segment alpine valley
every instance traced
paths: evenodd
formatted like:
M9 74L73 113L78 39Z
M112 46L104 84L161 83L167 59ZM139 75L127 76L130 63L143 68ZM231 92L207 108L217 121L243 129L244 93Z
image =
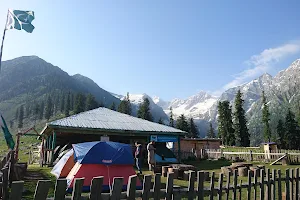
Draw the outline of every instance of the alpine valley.
M264 90L267 99L271 115L270 120L270 125L273 136L276 137L276 128L278 120L284 117L289 107L299 119L300 111L300 59L293 62L287 69L280 72L274 77L268 74L264 74L248 83L227 90L218 97L211 95L206 92L202 91L186 99L174 99L170 101L165 101L158 97L151 98L148 94L130 94L129 96L132 106L132 114L136 116L138 107L144 98L148 98L150 102L150 110L154 120L156 122L161 118L165 124L168 124L168 117L171 107L176 120L179 115L183 114L188 118L193 118L198 127L199 131L201 137L205 137L209 126L210 121L217 130L217 106L219 101L228 100L232 104L238 89L243 93L244 104L244 108L247 114L248 126L251 137L251 145L258 145L262 140L262 102L261 95ZM36 56L25 56L2 62L2 69L0 79L0 109L2 113L10 123L10 126L15 130L17 126L17 118L16 114L17 110L21 105L25 105L25 109L31 105L38 103L51 94L53 102L58 101L55 105L59 105L59 96L68 92L88 94L92 94L98 102L109 108L113 102L117 106L125 96L107 91L100 87L92 80L79 74L71 76L68 73ZM32 125L44 122L46 120L40 120L35 117L29 112L25 112L24 119L24 124ZM65 117L57 107L54 107L59 115L51 118Z

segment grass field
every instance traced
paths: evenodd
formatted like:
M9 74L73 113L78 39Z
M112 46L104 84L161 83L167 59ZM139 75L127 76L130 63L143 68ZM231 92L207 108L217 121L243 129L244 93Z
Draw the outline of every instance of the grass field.
M50 174L51 168L44 167L42 168L34 165L30 165L28 169L28 174L25 178L25 188L24 199L32 199L36 186L37 180L42 179L47 179L52 181L52 186L49 192L49 196L53 196L55 181L55 177ZM188 162L185 164L191 164L195 166L199 170L203 170L211 172L215 172L216 181L218 181L219 173L221 172L220 168L223 166L230 166L231 162L224 160L203 160L199 161ZM277 165L271 166L265 163L253 163L254 165L263 164L268 168L272 169L281 170L282 177L285 177L285 170L289 168L298 168L300 165L293 165L287 166ZM188 183L187 181L175 179L173 184L182 187L187 187ZM247 177L238 177L238 183L242 182L245 183L247 182ZM146 168L142 176L139 176L141 180L145 174L152 174ZM167 178L162 177L162 186L164 189ZM204 186L209 188L210 181L205 181ZM242 197L246 197L246 192L243 188ZM224 184L227 180L225 175L224 180Z

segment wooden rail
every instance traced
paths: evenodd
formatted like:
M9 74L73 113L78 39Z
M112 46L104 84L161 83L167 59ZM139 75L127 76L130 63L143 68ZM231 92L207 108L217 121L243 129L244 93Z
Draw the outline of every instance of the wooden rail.
M284 172L285 176L284 178L280 170L261 169L253 172L249 170L248 176L244 182L238 180L238 174L236 170L232 173L224 174L220 173L218 179L216 179L215 171L211 173L209 187L205 181L206 179L204 171L195 172L191 171L189 175L188 187L182 188L174 185L174 174L169 172L165 188L161 188L161 174L157 174L153 177L150 175L145 175L143 179L143 190L136 190L136 175L130 176L128 184L127 191L122 191L123 182L123 178L114 178L110 193L102 193L101 190L103 182L103 177L96 177L92 180L91 187L91 192L88 194L82 194L82 189L84 178L76 179L73 187L74 189L71 195L66 195L66 191L67 183L65 179L58 179L56 183L54 194L51 198L48 194L51 184L49 180L42 180L38 181L33 199L38 200L62 200L66 199L79 200L83 199L98 200L113 199L111 200L126 199L132 199L140 198L144 200L152 199L157 200L163 198L167 200L184 198L189 200L196 199L200 200L209 199L227 200L229 199L238 200L236 199L273 200L277 199L279 200L299 200L299 169L288 169ZM8 195L2 199L21 200L24 183L23 181L12 182L11 192L8 199ZM153 179L154 184L151 183Z

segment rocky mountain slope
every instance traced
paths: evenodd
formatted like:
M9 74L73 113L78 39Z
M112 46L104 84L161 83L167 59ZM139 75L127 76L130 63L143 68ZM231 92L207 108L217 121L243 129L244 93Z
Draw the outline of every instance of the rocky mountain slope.
M45 97L48 94L69 92L70 91L75 93L80 92L85 94L89 93L93 94L98 101L102 101L105 105L109 106L113 101L117 104L121 101L108 92L101 88L89 78L79 75L70 76L68 73L36 56L25 56L2 62L2 68L0 78L0 109L8 121L13 120L17 109L20 105L38 100Z

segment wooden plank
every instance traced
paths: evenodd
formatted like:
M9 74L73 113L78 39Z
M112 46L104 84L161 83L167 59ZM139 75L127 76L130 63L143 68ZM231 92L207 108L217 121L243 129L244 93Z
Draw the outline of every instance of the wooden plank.
M287 156L285 155L283 155L283 156L279 158L270 164L271 165L273 165L280 161Z
M12 184L10 196L10 198L8 199L13 200L20 200L22 199L22 195L23 191L24 181L14 181Z
M81 195L84 182L84 178L76 178L73 185L72 200L79 200L81 199Z
M161 182L161 174L159 173L157 174L155 174L154 183L154 194L153 196L154 200L159 200L160 198Z
M289 178L290 180L289 175L289 169L286 169L286 173L285 186L285 192L286 198L284 199L289 200L290 200L290 190L289 185L290 187L289 182Z
M173 188L174 177L174 173L168 173L166 187L166 198L164 199L169 200L173 199L172 198Z
M276 200L276 170L274 169L272 169L272 178L271 182L272 180L271 185L271 192L272 198L270 199L275 200Z
M219 185L218 196L218 200L222 200L222 194L223 180L224 176L223 178L224 174L222 173L220 173L219 176L219 182L218 187Z
M51 184L51 181L49 180L39 180L37 184L34 196L34 200L46 200Z
M237 198L237 170L234 170L233 175L233 187L232 200L236 200Z
M118 200L120 199L123 186L123 177L116 177L113 179L113 183L112 190L110 195L110 199L113 200Z
M143 200L148 200L150 197L151 183L152 175L145 175L144 178L143 186L142 197Z
M240 180L240 184L237 189L238 191L238 199L241 200L242 200L242 183L243 185L242 180Z
M131 175L133 176L129 176L128 184L127 189L126 196L127 194L127 199L129 200L133 200L135 199L136 187L137 177L138 179L137 175Z
M267 169L266 176L267 180L266 191L266 197L265 198L269 200L270 198L271 200L271 184L270 173L270 169Z
M295 183L296 181L295 188L295 194L296 198L294 199L299 199L299 169L298 167L295 171Z
M102 194L101 196L102 190L103 181L104 177L102 176L97 176L99 177L94 177L91 182L91 186L89 198L91 199L89 200L102 200Z
M257 168L254 172L254 198L252 199L256 200L257 198L257 182L258 174L259 172Z
M282 200L282 191L281 180L282 182L281 174L281 170L280 169L276 172L278 172L278 183L277 181L278 187L278 200Z
M294 175L294 169L290 169L290 198L293 200L294 198L294 179L293 181Z
M210 188L210 200L213 200L214 194L214 184L215 172L213 172L211 173Z
M263 169L261 169L260 176L261 174L260 185L260 200L264 200L264 180L265 170Z
M229 200L230 186L231 172L228 172L227 175L226 191L225 199L228 200Z
M251 200L251 181L252 171L250 170L248 170L248 175L247 190L247 200Z
M197 200L203 200L204 198L204 188L203 190L204 186L204 172L202 171L198 171L197 178L198 182L197 195Z
M195 171L190 171L189 173L189 177L188 192L188 200L193 200L194 198L194 194L195 182L195 178L196 174Z
M67 186L67 180L65 179L57 179L55 187L54 198L54 200L64 200L65 198Z
M6 166L6 168L4 168L1 170L3 174L2 175L2 200L7 200L8 198L8 194L9 196L8 192L9 178L9 170Z

